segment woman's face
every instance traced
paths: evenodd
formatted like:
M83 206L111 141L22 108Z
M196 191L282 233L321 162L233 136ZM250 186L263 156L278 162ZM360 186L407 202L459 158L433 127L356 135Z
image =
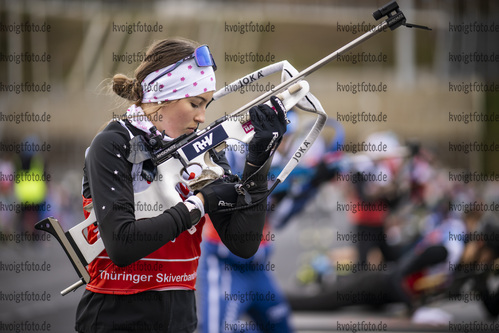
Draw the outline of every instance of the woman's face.
M204 123L206 107L208 103L212 98L214 92L207 92L202 94L177 100L166 104L157 112L151 115L151 121L159 131L165 131L166 135L172 138L175 138L183 134L189 134L194 132L200 123ZM154 107L154 103L148 107ZM145 110L146 114L149 113Z

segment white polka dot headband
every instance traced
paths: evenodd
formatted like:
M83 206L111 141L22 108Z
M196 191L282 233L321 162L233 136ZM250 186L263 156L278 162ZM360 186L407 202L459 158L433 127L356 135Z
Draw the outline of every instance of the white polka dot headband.
M206 92L216 90L216 82L214 73L216 66L212 56L207 46L204 45L197 48L195 52L190 56L180 60L174 64L151 73L142 81L142 86L144 95L141 103L158 103L190 97L199 95Z

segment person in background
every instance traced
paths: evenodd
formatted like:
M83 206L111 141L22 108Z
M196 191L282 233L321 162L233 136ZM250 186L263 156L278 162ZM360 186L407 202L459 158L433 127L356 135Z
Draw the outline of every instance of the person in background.
M276 266L271 260L273 250L274 234L267 220L264 228L262 241L258 250L255 255L247 259L241 258L231 253L221 240L212 223L208 219L204 232L202 246L203 255L200 264L198 277L199 305L200 323L199 328L201 333L230 332L293 332L290 321L290 310L286 300L275 279L273 272ZM226 152L227 159L234 173L242 174L248 146L236 140L229 140ZM269 178L277 175L271 172ZM283 143L278 147L283 147Z
M16 179L14 183L14 190L15 196L21 208L17 214L17 231L32 231L35 223L50 214L47 210L46 200L48 191L46 169L45 162L41 154L33 151L27 151L23 150L19 154L15 164ZM36 136L29 136L23 140L29 144L38 145L40 139Z

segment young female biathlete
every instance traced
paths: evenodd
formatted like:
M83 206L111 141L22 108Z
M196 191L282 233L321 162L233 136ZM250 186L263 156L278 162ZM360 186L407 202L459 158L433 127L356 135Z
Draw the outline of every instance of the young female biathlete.
M265 220L266 200L253 207L228 213L218 212L228 204L238 206L247 205L248 199L255 203L266 195L270 152L269 147L276 131L281 137L286 130L284 110L271 98L274 109L261 104L250 109L250 117L256 133L251 141L242 180L234 182L224 156L219 156L219 162L226 170L226 175L194 194L181 185L171 189L173 195L180 195L184 201L158 212L156 217L137 220L135 214L138 206L134 201L134 193L143 191L153 182L169 175L155 175L156 170L150 160L132 163L127 159L137 153L137 146L129 143L133 137L142 136L147 140L151 127L155 126L158 134L164 131L166 141L197 130L199 124L205 121L205 110L215 90L215 63L207 45L199 46L194 42L182 39L166 39L154 43L146 53L145 59L136 70L133 80L121 74L113 76L113 89L118 95L132 102L123 119L110 122L94 139L86 153L82 191L84 207L94 209L97 220L96 226L89 227L89 242L101 236L106 249L88 267L91 277L77 309L76 328L78 332L193 332L197 324L194 292L200 251L201 234L205 222L204 215L208 213L218 234L232 253L244 258L252 257L258 249ZM154 175L152 179L145 175Z

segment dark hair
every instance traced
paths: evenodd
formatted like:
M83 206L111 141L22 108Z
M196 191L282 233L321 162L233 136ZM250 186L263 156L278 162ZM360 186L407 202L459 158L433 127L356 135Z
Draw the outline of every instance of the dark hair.
M156 41L147 48L144 59L134 72L135 78L130 78L123 74L116 74L113 78L112 89L117 95L130 101L139 106L143 97L143 92L141 82L145 79L148 74L173 64L178 61L192 54L199 45L197 42L188 39L178 38L172 38Z

